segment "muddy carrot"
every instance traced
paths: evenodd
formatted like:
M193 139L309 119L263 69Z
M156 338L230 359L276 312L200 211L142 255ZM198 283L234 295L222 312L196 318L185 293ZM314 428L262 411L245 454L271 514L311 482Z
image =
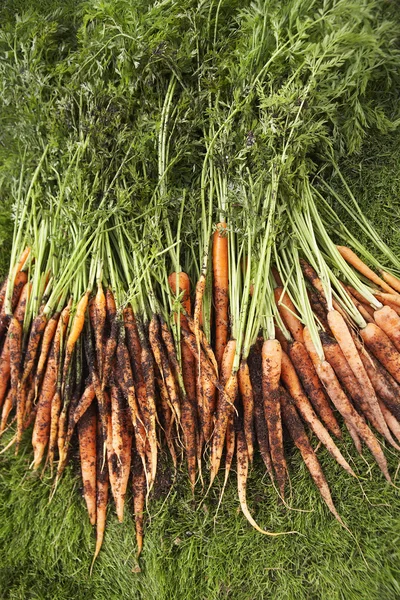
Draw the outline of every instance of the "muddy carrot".
M78 425L79 448L83 488L83 494L88 511L90 522L93 526L96 522L96 454L97 432L97 421L95 409L92 405L83 416Z
M228 236L226 223L222 222L217 225L213 238L213 294L215 313L215 354L219 368L221 365L222 358L229 336L229 276L228 253Z

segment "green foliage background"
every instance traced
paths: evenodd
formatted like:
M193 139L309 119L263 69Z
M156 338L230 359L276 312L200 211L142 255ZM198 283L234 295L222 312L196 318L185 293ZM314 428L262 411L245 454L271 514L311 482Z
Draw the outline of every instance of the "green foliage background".
M131 514L131 498L127 499L126 521L120 526L110 503L105 542L91 578L89 570L94 544L94 533L89 524L81 492L79 474L72 465L50 504L50 481L29 472L31 458L29 438L18 458L10 452L0 455L0 598L18 600L60 600L69 598L167 600L182 598L190 600L259 599L395 600L400 597L400 499L398 490L388 485L367 451L364 457L357 457L349 438L345 438L340 448L349 449L349 458L362 476L359 481L351 480L322 448L317 450L337 508L352 533L347 533L332 517L320 498L297 451L290 446L287 450L292 489L289 510L281 506L259 460L254 466L248 484L249 505L260 525L272 531L297 530L298 534L269 539L253 531L239 511L234 472L217 516L216 509L220 489L218 484L202 505L200 486L194 503L184 474L172 484L166 460L162 461L160 482L149 505L144 551L140 564L141 572L136 569L134 529ZM360 153L342 163L342 169L365 213L395 250L400 250L400 136L397 132L378 136L371 131ZM11 234L11 222L7 196L0 193L0 276L6 273ZM54 0L43 2L6 0L0 10L0 20L13 19L17 9L54 10L59 4ZM391 473L397 472L398 458L386 447ZM69 0L71 23L78 3ZM349 224L361 239L356 227Z

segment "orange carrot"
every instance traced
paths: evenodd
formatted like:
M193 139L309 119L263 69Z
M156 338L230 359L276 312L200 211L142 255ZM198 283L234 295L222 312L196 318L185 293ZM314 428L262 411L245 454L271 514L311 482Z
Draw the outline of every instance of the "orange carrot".
M72 324L66 343L63 370L63 390L65 385L67 375L71 361L73 352L77 341L80 336L84 326L85 320L85 315L89 299L89 292L86 292L78 302Z
M312 448L300 418L297 413L296 409L290 397L285 390L281 387L281 400L282 412L285 423L289 431L290 436L299 450L306 465L316 485L329 509L338 521L343 525L343 523L333 503L329 487L319 462Z
M399 422L386 406L383 401L379 399L379 402L382 413L390 430L400 443L400 424Z
M92 404L83 416L78 425L79 448L80 454L81 468L83 487L83 493L87 508L91 525L96 524L96 452L97 422L96 413Z
M363 392L374 416L386 438L391 439L391 436L379 407L375 392L360 357L350 332L342 316L336 310L328 311L328 322L332 332L340 347L350 367L363 390Z
M264 409L265 419L267 423L269 438L269 446L272 460L278 484L282 498L284 497L287 468L284 452L280 400L279 384L281 373L282 350L279 341L275 340L265 340L262 349L262 377Z
M8 334L8 339L10 358L10 378L12 401L14 407L17 403L18 387L22 350L22 325L16 317L12 316L9 327ZM18 406L17 411L18 413Z
M224 388L224 393L219 395L215 427L212 439L211 458L211 463L210 486L211 486L218 472L221 460L230 413L233 411L233 405L235 401L237 390L237 374L232 371L233 363L236 350L236 340L230 340L227 344L224 353L221 365L222 380L226 381Z
M189 278L187 274L183 272L178 273L174 272L169 275L168 280L171 289L175 296L177 296L182 293L182 305L186 312L190 315L191 313L190 286L190 282ZM179 293L178 290L178 278L179 280Z
M382 277L387 284L397 292L400 293L400 280L396 277L389 273L384 271L381 271L381 273Z
M358 414L342 389L330 364L325 360L321 361L317 355L307 328L304 329L304 340L311 357L315 360L314 365L316 369L317 373L325 387L333 403L344 419L350 423L364 441L369 448L386 479L390 482L391 480L388 470L386 459L377 440L367 425L362 417Z
M184 437L190 483L193 493L196 479L196 456L197 452L196 443L196 377L196 364L193 355L185 344L181 342L182 368L182 373L186 393L182 400L182 410L181 421Z
M346 261L368 279L386 291L390 293L396 293L396 291L370 269L351 249L345 246L336 246L338 250L341 255Z
M320 382L312 362L303 343L299 342L290 343L288 351L305 391L315 410L325 424L329 431L339 438L341 437L341 432L335 416L330 406L323 387Z
M146 492L146 483L145 474L140 459L137 454L135 454L133 460L132 482L133 500L137 547L137 558L140 555L143 547L143 541L144 529L143 525L144 521L144 516Z
M390 339L398 351L400 352L400 318L389 306L385 306L374 313L375 322Z
M292 335L295 340L302 342L303 338L303 326L301 322L296 309L288 294L282 288L278 287L274 289L275 301L279 311L279 313L285 325Z
M0 408L2 407L6 394L9 382L10 374L10 362L9 341L7 337L3 346L0 357Z
M23 372L21 380L21 385L23 385L27 380L34 366L39 349L40 341L41 339L48 321L46 316L42 313L35 317L32 323L26 352L24 362Z
M103 374L103 337L107 311L106 310L106 297L101 282L99 281L96 295L94 301L94 314L95 326L93 327L95 336L96 353L99 371L100 380Z
M42 379L42 378L46 361L50 350L52 340L53 340L57 327L58 321L60 317L60 313L56 312L48 321L46 327L44 331L43 336L35 377L35 388L37 392ZM65 307L64 311L67 309Z
M6 278L3 282L0 289L0 315L2 312L2 310L5 298L8 281L8 277L6 277Z
M7 424L8 418L13 408L12 398L12 394L11 389L10 389L5 399L3 406L0 427L0 435L5 431Z
M215 315L215 354L219 368L221 365L222 357L228 340L229 332L229 316L228 312L229 302L229 284L228 245L228 236L226 223L222 222L217 225L216 230L213 235L213 292Z
M249 366L246 360L242 359L238 373L238 383L243 406L243 426L248 458L251 464L253 462L254 446L253 447L254 431L254 399L252 386L250 376Z
M248 361L254 400L254 415L255 431L260 453L269 475L273 482L273 470L269 446L268 431L264 413L262 382L262 347L263 343L262 339L258 339L256 343L250 350Z
M102 435L102 428L98 420L96 459L96 475L97 479L96 484L96 544L95 551L91 566L90 573L92 572L95 561L100 551L103 542L106 520L107 509L109 490L109 481L107 463L103 464L103 448L106 441Z
M400 384L400 354L387 335L383 331L382 329L375 324L369 323L366 327L360 330L360 334L367 347L393 377Z
M311 428L318 438L326 447L329 452L342 467L350 474L355 477L355 474L335 444L328 432L319 420L302 388L294 367L286 353L282 352L282 359L281 374L282 380L292 399L298 411Z

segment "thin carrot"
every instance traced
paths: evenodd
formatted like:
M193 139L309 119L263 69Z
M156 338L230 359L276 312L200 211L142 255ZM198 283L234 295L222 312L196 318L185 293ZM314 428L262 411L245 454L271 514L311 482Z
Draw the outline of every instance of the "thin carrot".
M387 424L389 428L398 441L400 442L400 423L387 407L383 401L379 399L379 404Z
M63 371L63 392L64 394L65 384L73 353L76 343L83 329L85 321L85 315L89 299L89 292L86 292L78 302L71 328L66 343L64 360Z
M79 448L83 488L83 494L86 504L88 510L89 518L91 525L95 525L96 521L96 458L97 422L96 413L92 405L84 414L78 425Z
M329 431L339 438L341 438L341 431L334 414L331 408L327 397L306 349L303 343L295 341L289 345L288 352L303 386L307 396L310 400L315 410L325 424Z
M281 373L282 350L279 341L274 339L264 341L262 349L262 375L263 397L265 419L267 424L269 439L269 446L273 465L282 498L284 497L287 468L283 445L283 436L281 416L280 397L279 384Z
M229 276L228 253L228 236L226 223L222 222L217 224L216 229L213 235L213 257L212 261L213 267L213 294L215 314L215 354L219 368L221 365L222 358L229 336Z
M292 439L299 450L306 465L316 485L329 509L342 526L343 522L338 513L334 505L331 495L329 487L319 462L311 446L303 425L294 405L292 400L285 390L281 387L281 402L283 418Z
M215 370L213 366L208 359L201 347L199 353L194 334L191 333L183 328L181 330L181 334L184 342L188 347L197 361L197 365L200 360L200 368L202 372L203 370L205 375L221 393L223 391L223 387L220 383L217 377Z
M37 392L42 379L44 371L45 365L50 349L52 340L53 340L57 327L58 321L60 317L60 313L57 312L53 314L51 318L48 321L43 334L42 342L37 366L35 376L35 388Z
M90 380L85 387L84 391L79 400L74 410L70 414L66 442L68 445L72 435L75 427L88 409L91 405L95 397L95 391L93 385Z
M16 311L15 310L19 302L22 291L26 285L28 280L28 275L25 271L21 271L16 274L12 295L12 311ZM0 343L2 342L4 335L8 328L11 319L11 315L6 314L5 307L5 302L3 304L0 315Z
M7 287L8 281L8 277L6 277L2 284L0 288L0 315L2 312L2 310L5 298Z
M345 421L345 425L352 439L356 449L359 454L362 455L362 449L361 440L357 432L357 431L349 422Z
M342 351L350 367L362 388L367 401L381 430L388 439L392 439L391 435L381 412L379 406L374 390L358 352L354 341L348 328L346 323L341 315L335 310L328 311L328 321L330 328Z
M282 319L287 328L290 332L295 340L301 342L303 341L303 327L296 309L288 294L284 290L283 288L278 287L274 289L275 301Z
M137 548L137 557L139 557L142 551L143 546L144 524L144 516L146 492L146 480L144 471L140 459L136 453L133 458L132 481L133 500Z
M368 279L386 291L390 293L396 293L396 291L390 286L380 277L373 272L351 249L345 246L336 246L339 252L344 259L352 266Z
M366 327L360 330L360 334L367 347L394 378L400 384L400 354L388 336L384 332L382 329L375 324L369 323Z
M196 443L196 374L196 364L193 355L185 344L181 342L182 368L182 373L186 393L182 400L182 407L181 422L183 431L187 461L190 484L193 492L196 480L196 456L197 452Z
M102 391L108 386L112 371L112 367L115 354L117 347L117 342L120 326L119 320L117 314L116 306L114 297L110 289L107 289L106 294L106 309L107 317L110 327L110 333L106 342L103 358L103 370L101 382L102 382Z
M389 306L384 306L384 307L374 312L375 323L379 326L390 339L398 351L400 352L400 318Z
M282 352L281 374L282 380L284 384L295 404L298 411L311 428L318 438L326 447L329 452L338 463L351 475L357 477L345 459L340 451L335 444L328 432L319 420L302 388L294 367L286 353Z
M103 371L103 336L107 313L106 308L106 297L100 280L98 283L97 292L94 301L94 316L95 324L94 328L96 352L100 379L102 379Z
M22 252L19 258L18 262L15 267L14 274L15 275L17 275L23 268L31 252L31 248L30 247L26 247Z
M307 349L315 362L314 363L317 373L325 387L333 403L337 409L348 422L353 426L369 448L386 479L391 483L391 479L388 471L386 459L377 440L367 425L362 417L358 414L342 389L330 364L325 360L321 361L317 355L307 328L305 328L304 334L304 338Z
M47 316L42 313L35 317L32 323L26 352L24 360L23 372L21 379L21 385L23 385L27 380L34 366L39 350L40 341L48 322Z
M10 360L9 341L7 337L2 349L0 357L0 408L1 408L5 399L9 383L10 373Z
M10 358L10 375L11 395L13 406L17 405L18 388L22 351L22 325L16 317L12 316L9 327L8 334L8 339ZM21 412L17 407L17 413Z
M158 386L160 402L159 406L161 415L161 426L164 432L167 445L173 462L175 474L178 466L177 461L177 457L174 442L172 436L172 431L175 420L172 410L170 406L168 392L164 381L161 376L162 375L157 374L156 378Z
M221 369L222 379L226 382L224 386L224 393L219 395L215 426L212 439L211 456L211 463L210 486L211 486L218 472L221 460L230 413L233 411L233 405L235 401L237 390L237 374L232 371L233 363L236 350L236 340L230 340L227 344L224 353L221 365Z
M397 292L400 293L400 280L396 277L389 273L384 271L381 271L381 273L382 277L387 284Z
M365 348L360 343L359 351L365 367L372 383L377 394L384 402L395 416L400 420L400 386L396 381L386 370L377 359L367 352Z
M0 427L0 435L5 431L7 424L8 418L13 408L12 398L12 394L11 389L10 389L6 397L3 405L2 412Z
M252 386L250 376L250 372L248 364L246 360L242 359L238 373L238 383L243 406L243 428L245 440L246 442L247 454L251 465L253 461L254 449L253 439L254 441L254 399Z
M155 479L157 467L157 449L156 426L156 411L154 366L152 354L147 341L141 330L140 332L141 338L141 361L146 393L145 413L142 412L147 429L148 441L150 449L151 463L151 479L149 485L151 487Z
M98 420L96 459L96 521L96 545L91 567L90 574L92 573L94 563L100 551L103 542L106 520L107 509L109 490L109 480L107 463L103 464L103 449L106 440L102 436L102 428Z
M251 381L254 399L254 418L256 438L261 456L272 482L273 480L273 469L269 446L268 431L264 413L262 382L262 348L263 342L260 338L251 349L248 360Z

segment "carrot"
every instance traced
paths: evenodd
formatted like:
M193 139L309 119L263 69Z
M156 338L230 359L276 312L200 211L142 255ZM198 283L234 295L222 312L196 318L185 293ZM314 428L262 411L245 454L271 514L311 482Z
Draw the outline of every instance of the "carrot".
M157 448L156 425L156 414L154 366L152 354L143 331L139 332L142 347L141 354L141 363L145 386L146 396L145 413L142 412L147 429L148 440L150 449L151 461L151 479L149 485L151 487L155 479L157 467Z
M260 453L269 475L273 482L273 471L270 453L268 431L264 413L263 395L262 386L262 348L263 342L259 339L250 351L248 361L252 388L254 399L254 415L255 431Z
M246 360L242 359L238 373L238 383L243 406L243 426L248 458L251 464L253 463L254 448L253 444L254 434L254 399L252 386L250 376L249 366Z
M11 393L13 406L16 406L17 402L19 377L22 351L22 325L16 317L12 316L9 327L8 334L8 339L10 358L10 375ZM17 411L18 413L18 406Z
M137 549L137 558L140 555L143 547L144 523L144 515L146 491L146 482L144 470L138 455L135 454L133 460L132 480L133 500L136 533Z
M389 306L385 306L374 313L375 322L389 338L399 352L400 352L400 318Z
M386 459L377 440L367 425L362 417L358 414L342 389L330 364L325 359L321 362L315 352L312 341L307 329L305 328L304 337L307 350L310 350L310 355L316 357L314 365L316 369L317 373L325 387L333 403L344 419L350 423L364 441L369 448L386 479L391 483L391 479L388 471Z
M187 274L183 272L174 272L169 275L168 280L171 289L175 296L177 296L182 293L182 305L187 313L190 315L191 313L190 286L190 282L189 278ZM178 290L178 278L179 280L179 293Z
M33 465L34 469L38 468L40 464L47 444L49 439L51 410L51 403L57 388L58 358L60 351L61 338L64 334L66 329L69 317L68 311L63 312L58 323L52 346L47 364L39 397L35 421L32 438L32 443L34 451L34 460Z
M194 324L194 332L196 340L197 345L199 346L199 341L200 329L202 321L202 303L206 287L206 273L203 271L200 275L199 279L196 285L195 294L195 302L193 318Z
M110 333L106 342L106 346L104 351L103 362L102 385L102 391L108 386L112 371L112 367L115 354L117 347L117 341L120 327L118 326L120 325L118 320L116 306L114 297L110 289L107 289L106 294L106 312L110 327Z
M5 431L7 424L8 418L11 412L13 407L12 398L12 393L10 389L5 399L3 406L0 427L0 435Z
M26 285L28 280L28 274L23 271L19 271L15 277L14 285L12 295L12 311L15 311L21 295L22 291ZM0 315L0 344L9 325L11 315L6 314L5 307L5 302L3 304Z
M281 387L281 402L283 419L288 429L290 435L293 441L299 450L306 465L323 499L331 512L339 522L344 525L333 503L329 487L319 462L311 446L303 425L294 405L292 400L285 390Z
M30 247L26 247L22 252L19 258L18 262L15 267L14 274L15 275L16 275L21 271L25 264L31 252L31 248Z
M111 382L111 391L110 395L111 403L111 443L112 453L116 455L119 462L123 448L122 431L122 423L121 421L122 417L120 408L119 391L114 378L118 377L118 376L114 369L114 376Z
M384 271L381 271L381 273L382 277L387 284L393 289L397 292L400 293L400 280L396 277L389 273Z
M283 499L285 492L285 484L287 471L287 467L284 453L280 401L279 383L281 372L282 350L280 344L277 340L265 340L262 349L262 375L263 397L265 419L267 424L271 457L281 495Z
M380 409L374 390L358 352L350 332L342 316L336 310L328 311L328 320L331 330L341 349L350 367L363 390L363 393L370 407L375 419L381 430L388 439L392 439Z
M146 419L141 417L140 411L138 406L129 354L126 346L122 329L119 333L117 348L118 383L122 392L128 403L129 411L132 424L135 432L138 451L142 459L145 466L145 443L147 435L145 427L148 427Z
M384 402L395 416L400 420L400 386L388 372L384 368L378 360L367 352L365 348L360 345L359 348L361 358L376 392L376 393Z
M131 360L132 372L136 388L144 387L144 380L142 371L141 356L142 347L140 341L135 317L131 306L129 306L124 309L123 313L127 346Z
M169 404L168 392L165 383L162 378L161 375L157 374L156 379L159 391L161 420L160 425L164 432L167 445L173 462L175 474L177 470L177 457L172 436L172 430L175 420L172 410Z
M8 277L6 277L2 284L0 288L0 315L2 312L2 310L6 293L7 286L8 282Z
M7 336L1 352L0 359L0 409L3 404L6 394L9 382L10 374L10 360L9 341Z
M156 363L166 384L171 405L177 421L180 422L180 409L179 394L176 382L163 345L160 338L160 327L157 315L154 314L150 322L149 329L149 340Z
M326 303L323 302L320 297L316 290L312 288L308 288L307 293L310 303L312 309L315 315L325 331L329 331L329 326L326 319Z
M201 329L198 333L199 339L200 344L203 350L206 355L208 360L213 367L216 375L218 376L219 368L214 352L203 331ZM196 332L194 322L194 321L189 315L186 315L186 321L189 329L195 336Z
M187 461L190 484L193 492L196 480L196 455L197 451L196 444L196 375L196 364L193 355L185 344L181 342L182 369L182 373L186 393L182 400L182 406L181 423L183 431Z
M202 348L200 348L200 353L196 343L195 336L184 328L181 329L181 334L184 342L188 347L197 361L197 365L200 360L200 370L204 372L205 377L207 377L214 386L222 393L224 389L219 382L214 368L207 357Z
M229 276L228 253L228 236L226 223L222 222L217 224L213 237L213 293L215 316L215 354L219 368L221 365L222 357L228 340L229 332Z
M274 288L275 301L279 311L279 313L285 325L292 335L295 340L301 342L303 339L303 327L296 309L288 294L280 287Z
M58 312L53 314L51 318L47 322L43 335L35 377L35 387L36 391L38 390L41 382L44 370L45 365L50 349L52 340L53 340L57 327L58 321L60 317L60 313Z
M359 454L362 455L362 448L361 441L356 429L348 422L345 421L345 425L352 439L356 449Z
M130 470L131 458L132 436L132 431L127 418L127 410L122 406L116 385L113 385L111 396L111 415L109 415L109 428L107 438L107 446L108 468L112 493L115 503L118 520L122 523L123 519L124 505ZM115 452L114 446L117 439L119 455ZM118 418L113 420L113 413L117 412ZM116 401L117 407L112 406Z
M34 366L37 356L41 339L48 321L46 316L42 313L35 317L32 323L26 352L24 362L23 373L21 379L21 385L23 385L27 380Z
M236 350L236 340L231 340L227 343L221 365L222 380L226 382L224 386L224 393L219 395L214 433L212 438L211 457L211 465L210 486L211 486L218 472L221 460L230 413L233 411L233 405L235 401L237 390L237 374L232 371L233 363Z
M396 348L384 331L375 324L369 323L366 327L360 330L360 334L367 347L393 377L400 384L400 355Z
M341 255L347 262L368 279L386 291L390 293L396 293L396 291L390 286L380 277L373 272L351 249L345 246L336 246L338 250Z
M94 563L100 551L103 542L106 520L107 509L109 490L109 480L107 463L103 464L103 448L106 440L102 437L102 429L98 420L97 437L96 462L96 544L95 551L90 571L90 575L93 569Z
M275 338L280 342L282 349L286 352L288 352L289 343L279 326L275 323L274 325L275 331Z
M324 390L313 365L313 363L303 343L295 341L289 345L288 352L308 398L309 398L316 412L325 424L329 431L337 437L341 439L341 432L335 416L330 406Z
M95 323L94 328L96 352L100 379L102 378L103 370L103 337L107 313L106 308L106 297L100 280L98 283L97 292L94 301L94 319Z
M311 428L318 438L326 447L329 452L342 467L351 475L357 477L335 444L328 432L319 420L302 388L294 367L286 353L282 352L281 376L283 382L295 404L298 411Z
M95 397L95 392L93 384L90 380L86 385L84 391L79 400L73 411L70 412L66 441L68 445L71 438L76 425L77 425L82 417L92 404Z
M78 302L71 328L66 343L64 360L63 371L63 386L62 395L64 394L65 384L72 357L73 352L77 341L80 336L84 326L85 320L85 315L89 299L89 292L86 292Z
M378 399L382 413L389 428L398 441L400 442L400 423L396 418L386 406L382 400Z
M273 274L274 279L278 287L284 288L283 287L284 285L281 277L276 267L271 267L271 270Z
M323 306L326 311L328 310L327 301L326 301L324 289L322 283L313 267L307 263L304 259L300 259L300 262L303 273L306 278L317 291L319 299ZM347 317L346 313L343 310L337 301L332 297L332 307L336 310L345 318Z
M95 409L92 405L83 416L78 425L79 450L80 454L81 468L83 488L83 494L86 504L88 510L89 518L91 525L95 525L96 521L96 457L97 421Z
M340 347L336 340L327 334L321 332L320 336L326 360L330 363L338 379L344 390L356 406L363 412L366 417L375 427L377 423L374 417L374 414L364 396L359 382L355 376Z

